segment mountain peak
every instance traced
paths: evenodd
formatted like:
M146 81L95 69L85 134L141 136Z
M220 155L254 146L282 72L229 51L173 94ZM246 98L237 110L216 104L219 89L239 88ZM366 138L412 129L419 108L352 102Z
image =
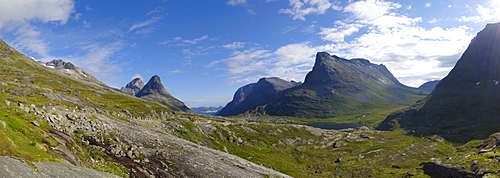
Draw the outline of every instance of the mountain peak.
M76 69L76 66L74 65L70 62L66 62L61 59L55 59L45 64L48 67L53 68L57 70L66 69Z
M181 111L188 112L192 113L193 111L188 108L184 103L174 97L169 93L166 90L163 85L159 76L155 75L148 81L148 82L140 91L135 94L136 97L142 98L151 101L156 102L168 107L169 108L177 111Z
M316 61L314 65L313 70L308 73L303 84L312 86L327 85L333 88L341 88L358 83L365 83L375 81L387 85L398 85L403 86L399 82L387 69L384 65L380 65L374 64L365 59L358 58L349 60L324 52L318 52L316 56Z
M138 97L142 97L148 95L154 94L165 95L170 95L165 89L163 85L159 76L155 75L148 81L148 83L134 96Z
M132 95L136 95L145 85L142 80L143 79L138 78L135 78L124 87L121 88L121 90Z

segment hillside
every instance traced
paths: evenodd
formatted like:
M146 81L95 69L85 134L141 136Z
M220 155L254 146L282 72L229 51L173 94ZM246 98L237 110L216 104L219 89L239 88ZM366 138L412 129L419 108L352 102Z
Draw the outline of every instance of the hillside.
M430 96L423 100L417 103L412 107L389 116L378 128L383 130L394 129L403 129L414 130L417 134L428 135L437 134L454 141L459 142L466 142L475 139L483 139L496 132L500 132L500 87L499 83L500 71L500 32L500 23L495 24L489 24L481 31L477 35L471 42L467 49L447 76L439 82Z

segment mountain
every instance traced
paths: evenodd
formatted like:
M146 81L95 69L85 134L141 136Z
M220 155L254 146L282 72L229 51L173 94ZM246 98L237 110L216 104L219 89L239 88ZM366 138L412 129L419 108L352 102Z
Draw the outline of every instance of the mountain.
M354 114L366 111L380 109L386 109L409 105L419 99L423 98L427 93L424 91L402 85L389 71L384 65L371 64L367 59L353 59L349 60L336 56L332 56L325 52L319 52L316 56L316 60L313 69L307 75L303 84L279 92L272 96L267 102L246 111L248 113L302 117L314 117L323 118Z
M193 111L187 107L184 103L174 97L169 93L166 90L162 84L159 76L155 75L154 75L142 89L135 94L136 97L144 99L150 101L157 102L173 110L186 112L193 113Z
M93 76L82 69L76 66L70 62L66 62L60 59L55 60L55 59L51 61L46 63L41 63L45 66L49 68L55 69L77 80L84 81L92 83L103 86L105 86L105 84L100 81Z
M61 69L55 66L51 68L20 53L0 39L0 166L0 177L115 177L108 174L114 174L120 177L290 177L282 173L230 154L240 149L232 142L226 141L230 136L222 134L241 133L240 124L234 128L228 128L236 122L227 119L182 112L175 112L155 102L150 102L124 93L114 88L89 82L67 74L65 70L71 65L65 63ZM154 77L148 86L144 86L142 98L157 94L161 96L165 94L162 90L159 78ZM188 138L197 138L201 140L185 140ZM233 134L237 141L242 139Z
M435 89L436 85L441 81L439 80L435 80L433 81L429 81L425 83L418 87L418 89L425 90L431 92Z
M468 47L449 74L439 82L430 96L414 105L412 108L390 115L378 128L384 130L401 128L412 130L419 134L425 135L434 134L438 134L454 141L465 142L472 139L485 138L492 133L500 131L500 38L500 23L495 24L489 24L473 39Z
M209 115L215 115L224 107L222 106L216 107L210 106L212 107L192 107L191 110L192 110L196 113L198 114Z
M302 83L292 82L286 81L279 78L274 77L270 78L262 78L256 83L249 84L242 87L237 90L233 97L233 100L228 103L224 108L216 114L220 116L225 116L237 114L241 113L244 110L261 103L265 101L276 94L276 93L284 90L290 88L300 85Z
M125 92L131 95L135 96L145 85L142 80L143 79L137 78L135 78L124 87L123 86L120 90Z

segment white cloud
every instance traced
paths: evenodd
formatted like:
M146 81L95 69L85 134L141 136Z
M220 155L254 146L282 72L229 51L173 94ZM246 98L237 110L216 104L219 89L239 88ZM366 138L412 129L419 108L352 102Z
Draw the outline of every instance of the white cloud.
M279 13L290 14L294 20L298 19L303 20L305 20L305 16L311 14L316 14L318 15L325 14L328 9L341 10L341 8L328 0L289 0L289 5L293 7L289 9L280 9Z
M492 3L489 7L485 7L480 5L477 6L475 10L478 14L474 16L462 16L459 20L459 21L464 22L473 22L477 23L484 22L493 22L500 21L500 2L494 1L497 3Z
M34 20L36 21L40 21L44 23L51 22L58 22L62 24L66 23L69 19L74 11L74 5L75 3L71 0L9 0L11 1L2 0L0 8L0 30L8 23L17 22L27 23Z
M363 0L365 1L361 1L355 2L350 4L344 8L344 12L347 12L352 14L356 19L361 20L366 23L367 22L377 19L389 13L389 11L393 9L397 9L401 7L401 5L397 3L392 2L388 2L381 0Z
M296 44L291 44L281 47L275 51L263 50L258 48L254 48L242 51L237 51L233 53L232 57L212 62L208 67L212 67L221 63L226 66L224 67L232 77L230 77L230 83L253 82L259 79L259 78L267 76L278 77L288 80L302 81L306 73L311 70L311 68L314 63L314 57L317 51L322 50L319 48L313 47L307 43L294 43ZM265 73L265 75L256 73Z
M0 30L7 33L12 33L15 35L15 39L11 43L16 49L30 51L38 54L42 58L50 58L49 51L50 44L43 39L41 33L36 28L31 25L31 23L41 22L43 23L56 22L59 24L65 24L71 17L74 12L74 2L71 0L18 0L12 1L0 0L0 15ZM74 18L78 18L78 13Z
M361 27L363 27L363 25L359 24L347 24L343 22L339 22L337 23L337 27L333 28L321 28L321 32L318 34L325 35L321 38L324 40L335 42L342 42L346 39L344 38L351 35L354 33L358 32Z
M431 7L432 4L430 3L425 3L424 6L427 7Z
M244 48L245 44L244 42L235 42L231 43L228 44L224 45L223 46L223 47L229 49L234 49L232 50L237 49Z

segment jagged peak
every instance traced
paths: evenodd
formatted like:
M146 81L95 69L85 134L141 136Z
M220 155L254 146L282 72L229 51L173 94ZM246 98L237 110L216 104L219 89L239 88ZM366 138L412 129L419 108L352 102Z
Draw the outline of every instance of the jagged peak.
M55 59L53 60L44 64L48 67L49 67L57 69L74 69L77 67L70 62L66 62L61 59Z
M152 94L169 95L170 95L166 90L163 85L159 76L158 75L154 75L148 82L136 95L138 97L140 97Z

